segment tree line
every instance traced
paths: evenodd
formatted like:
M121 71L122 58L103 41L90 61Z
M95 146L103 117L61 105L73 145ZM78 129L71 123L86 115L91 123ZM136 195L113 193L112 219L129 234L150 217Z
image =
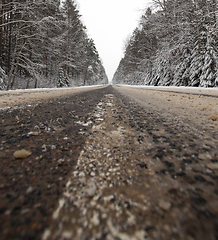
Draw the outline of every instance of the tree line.
M73 0L67 0L63 1L57 0L1 0L0 9L0 89L11 89L19 87L24 88L35 87L61 87L79 85L103 84L108 82L106 74L93 40L87 36L86 28L82 22L81 17L76 4Z
M214 87L218 86L218 10L216 0L151 0L154 7L145 9L144 13L141 17L138 27L134 31L131 36L126 42L124 56L120 62L113 78L113 83L137 84L148 85L182 86L209 87Z

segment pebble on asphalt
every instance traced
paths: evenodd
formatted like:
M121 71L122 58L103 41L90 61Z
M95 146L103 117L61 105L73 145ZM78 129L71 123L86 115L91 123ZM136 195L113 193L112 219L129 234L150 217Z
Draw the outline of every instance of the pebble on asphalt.
M26 158L32 154L30 151L23 149L21 150L15 151L14 153L14 157L17 159L22 159Z
M163 210L167 211L170 210L171 206L171 203L165 200L160 200L159 203L159 207Z

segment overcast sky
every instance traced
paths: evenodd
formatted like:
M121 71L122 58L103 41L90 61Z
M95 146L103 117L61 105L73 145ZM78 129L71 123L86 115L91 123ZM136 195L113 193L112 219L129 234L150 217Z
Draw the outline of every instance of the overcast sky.
M138 25L138 22L142 14L144 9L149 5L150 0L76 0L83 21L88 31L88 35L94 40L97 49L102 60L108 76L109 80L111 81L114 74L123 55L123 48L125 39L127 38Z

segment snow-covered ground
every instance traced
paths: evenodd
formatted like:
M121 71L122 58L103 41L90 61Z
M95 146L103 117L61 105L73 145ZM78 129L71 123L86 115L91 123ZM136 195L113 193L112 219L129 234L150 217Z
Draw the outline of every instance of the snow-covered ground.
M26 104L27 105L40 100L50 98L62 96L69 94L82 92L87 91L91 89L95 89L103 87L105 87L101 85L97 85L93 86L78 87L68 88L46 88L26 89L21 89L5 91L0 91L0 110L10 107L20 105Z
M101 85L93 85L91 86L84 86L76 87L60 88L41 88L25 89L20 89L4 91L0 91L0 97L1 95L10 94L16 94L23 93L38 92L55 91L61 90L61 91L65 90L80 89L92 88L103 86Z
M205 95L218 96L218 87L216 88L212 88L194 87L185 87L165 86L154 86L136 85L119 85L122 86L135 88L139 88L151 90L159 90L163 91L178 92L194 94L200 94Z

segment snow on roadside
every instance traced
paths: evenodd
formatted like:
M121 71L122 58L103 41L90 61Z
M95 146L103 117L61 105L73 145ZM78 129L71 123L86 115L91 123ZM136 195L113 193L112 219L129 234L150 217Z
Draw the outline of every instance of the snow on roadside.
M94 85L90 86L84 86L76 87L60 88L41 88L25 89L19 89L4 91L0 91L0 96L3 95L11 94L28 93L36 92L53 91L70 90L76 89L93 88L103 86L101 85Z
M78 87L66 88L47 88L27 89L21 89L5 91L0 91L0 110L4 110L9 108L13 106L13 107L19 105L28 105L31 103L45 99L61 96L68 95L66 94L78 93L90 90L91 89L95 89L103 87L106 87L103 85L95 85L93 86Z
M182 86L178 87L174 86L154 86L136 85L119 85L119 84L116 86L120 86L133 88L137 88L151 90L156 90L173 92L193 94L198 94L216 96L218 97L218 87L214 88L195 87L188 87Z

